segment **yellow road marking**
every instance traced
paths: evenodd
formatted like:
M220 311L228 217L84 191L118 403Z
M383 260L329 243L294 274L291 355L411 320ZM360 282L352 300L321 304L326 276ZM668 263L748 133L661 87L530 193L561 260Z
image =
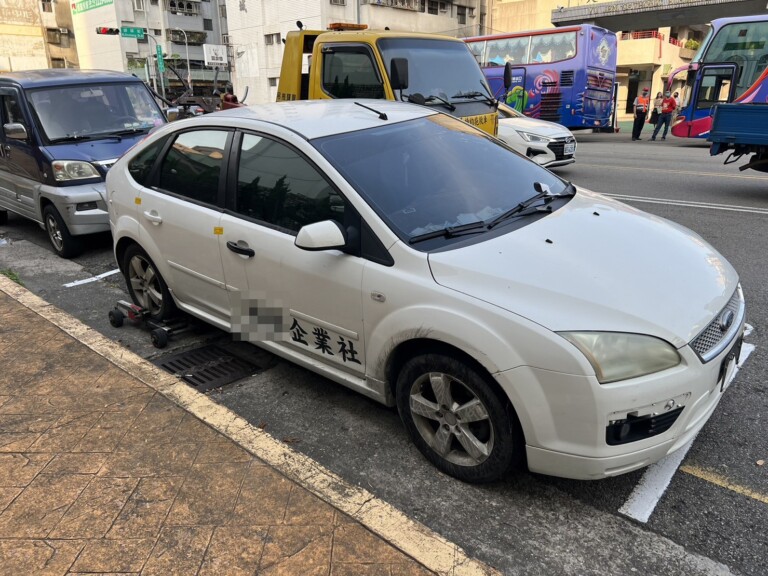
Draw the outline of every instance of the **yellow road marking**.
M753 499L768 505L768 495L764 494L743 486L733 483L730 480L715 473L695 466L687 465L680 466L681 471L689 474L716 485L722 487L739 494Z
M713 173L702 172L694 171L676 170L649 167L647 166L617 166L613 165L609 167L613 170L619 169L624 170L641 170L645 172L655 172L696 176L707 177L718 177L744 179L761 180L768 180L768 176L746 175L735 174ZM606 168L606 165L600 164L593 164L578 162L577 166L581 166L599 168Z

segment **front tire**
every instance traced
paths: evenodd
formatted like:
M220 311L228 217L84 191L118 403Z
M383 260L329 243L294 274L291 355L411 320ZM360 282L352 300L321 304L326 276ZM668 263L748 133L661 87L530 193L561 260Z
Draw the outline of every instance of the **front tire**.
M176 312L176 307L166 283L158 271L155 265L143 249L136 244L132 244L127 248L123 257L123 269L129 294L133 302L147 311L149 318L159 321L169 318Z
M465 482L482 483L498 480L521 461L524 447L521 429L514 410L506 399L502 400L480 372L466 362L438 353L430 353L413 358L404 365L398 377L396 394L399 413L412 440L425 457L443 472Z
M53 205L49 204L43 209L43 217L44 225L50 241L55 251L60 257L68 259L78 256L82 252L83 248L81 240L70 233L66 225L58 211Z

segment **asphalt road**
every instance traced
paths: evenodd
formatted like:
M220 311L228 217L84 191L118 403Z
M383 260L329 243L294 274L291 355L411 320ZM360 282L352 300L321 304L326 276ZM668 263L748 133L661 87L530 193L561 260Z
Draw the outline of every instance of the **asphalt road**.
M768 292L765 281L768 264L768 176L721 164L721 159L710 158L705 144L676 140L650 142L647 129L644 141L632 143L628 134L578 134L577 163L556 171L576 184L600 192L619 196L628 204L690 227L715 246L739 270L748 303L748 322L753 328L747 340L749 354L713 417L681 459L616 478L592 482L562 480L524 473L490 486L468 486L438 473L411 445L396 413L324 379L265 354L263 372L213 392L211 397L351 482L361 485L506 574L578 575L605 574L768 574L768 464L757 464L768 459L768 390L766 369ZM228 341L223 333L204 327L174 339L163 352L152 347L147 332L130 326L117 329L110 326L106 315L117 299L127 299L122 278L115 273L96 281L67 287L63 286L115 270L109 235L93 238L89 252L72 262L55 258L41 229L12 215L7 226L0 227L0 270L13 270L29 289L150 360L210 341ZM649 494L655 486L658 503Z

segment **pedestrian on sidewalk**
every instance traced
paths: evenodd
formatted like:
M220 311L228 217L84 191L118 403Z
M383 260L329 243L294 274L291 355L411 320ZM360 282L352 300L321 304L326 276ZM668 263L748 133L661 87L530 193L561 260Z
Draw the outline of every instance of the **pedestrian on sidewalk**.
M653 102L649 123L655 126L661 113L663 97L662 93L658 92L656 97Z
M649 107L648 86L642 89L642 96L637 96L634 101L633 105L634 111L634 119L632 135L632 140L635 141L641 140L640 135L642 131L646 118Z
M675 111L677 105L676 100L672 97L671 93L667 91L663 100L661 114L654 130L651 140L655 141L658 133L662 125L664 125L664 131L661 139L665 140L671 122L672 116Z

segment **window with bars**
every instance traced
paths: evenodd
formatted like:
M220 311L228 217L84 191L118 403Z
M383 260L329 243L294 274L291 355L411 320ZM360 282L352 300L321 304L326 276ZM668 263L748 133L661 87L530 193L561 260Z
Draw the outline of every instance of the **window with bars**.
M427 6L427 10L428 14L437 15L438 13L438 2L435 0L428 0Z
M135 11L144 11L145 9L144 0L133 0L133 7Z
M278 77L270 77L269 80L269 86L272 87L276 87L278 84Z
M61 33L59 29L53 28L47 28L46 31L46 39L49 44L61 44Z
M346 0L330 0L330 4L333 5L345 6L346 4Z
M273 34L266 34L264 37L265 45L269 45L278 44L281 42L281 34L279 33L275 33Z
M204 30L211 31L213 30L213 26L212 19L208 19L204 18L203 20L203 24Z
M466 7L462 6L457 6L457 19L459 24L466 24Z
M53 12L52 1L53 0L42 0L42 11L50 13Z

